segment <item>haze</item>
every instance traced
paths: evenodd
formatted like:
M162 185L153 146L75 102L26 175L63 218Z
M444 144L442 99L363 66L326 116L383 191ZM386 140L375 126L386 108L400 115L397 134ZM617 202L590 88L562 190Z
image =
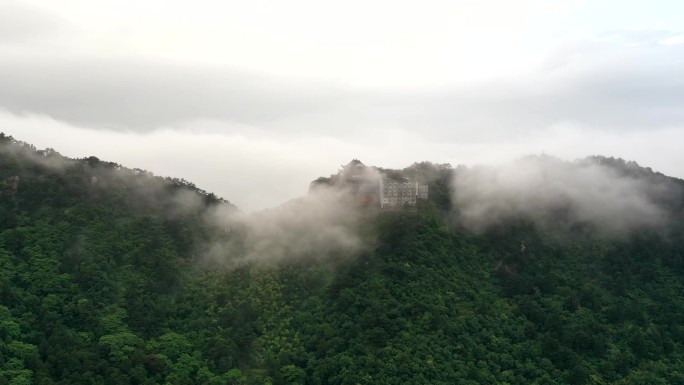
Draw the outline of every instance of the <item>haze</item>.
M83 1L58 0L49 2L0 0L0 131L41 147L53 147L69 157L95 156L162 175L185 178L249 211L270 207L305 194L310 180L336 172L340 165L358 157L366 164L400 168L420 160L456 164L502 163L523 155L547 153L567 160L597 154L622 157L672 176L684 177L683 131L684 121L684 29L680 20L684 6L674 1L506 1L346 2L337 4L309 1L279 2Z

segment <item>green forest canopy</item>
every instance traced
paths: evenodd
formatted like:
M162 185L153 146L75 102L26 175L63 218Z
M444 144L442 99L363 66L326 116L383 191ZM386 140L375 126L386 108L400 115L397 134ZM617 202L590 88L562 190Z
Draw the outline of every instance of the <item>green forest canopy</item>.
M200 246L218 237L241 236L218 232L202 219L207 210L229 203L183 180L157 177L94 158L66 159L53 150L40 150L0 134L0 384L429 384L684 384L684 247L681 199L667 207L674 217L666 228L634 230L617 234L598 231L595 226L540 225L525 218L509 218L476 234L458 225L451 197L450 180L458 169L422 162L403 171L417 173L430 183L430 204L415 211L397 211L374 217L363 225L367 246L350 256L341 251L317 260L292 258L269 264L247 263L229 268L200 258ZM620 160L600 158L642 178L666 178ZM178 209L178 191L188 192L199 198L191 208Z

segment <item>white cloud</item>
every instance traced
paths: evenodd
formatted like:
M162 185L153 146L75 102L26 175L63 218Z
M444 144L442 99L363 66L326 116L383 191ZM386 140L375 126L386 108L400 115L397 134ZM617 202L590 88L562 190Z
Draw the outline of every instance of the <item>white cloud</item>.
M612 167L596 162L564 162L552 157L528 157L496 167L477 167L457 170L454 182L454 202L462 223L475 229L482 229L510 218L523 217L534 220L543 225L565 223L569 225L589 222L598 224L600 229L622 230L664 224L668 219L667 211L657 203L664 201L677 202L681 193L676 185L657 178L645 179L623 174Z
M680 34L682 35L677 35L669 37L660 41L659 44L668 46L671 45L679 45L684 44L684 34Z

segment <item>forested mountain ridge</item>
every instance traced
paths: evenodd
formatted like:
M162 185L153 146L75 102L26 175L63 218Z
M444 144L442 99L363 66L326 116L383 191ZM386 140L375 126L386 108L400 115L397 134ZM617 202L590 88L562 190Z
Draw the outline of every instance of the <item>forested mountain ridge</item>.
M93 157L71 161L50 150L41 151L2 135L0 139L0 384L71 384L75 383L138 384L568 384L684 384L684 250L681 182L617 159L593 157L584 161L609 167L609 173L590 168L567 174L597 183L601 191L623 197L626 187L641 191L598 217L591 202L577 197L575 190L552 188L542 197L552 206L552 216L515 194L472 188L479 185L508 187L510 171L473 173L467 169L421 163L402 171L430 183L430 204L415 211L398 211L349 223L361 234L357 239L347 233L336 247L323 249L315 242L275 254L263 244L275 231L249 245L254 236L246 221L218 226L209 217L234 210L230 204L181 180L156 178L141 170L131 170ZM638 222L631 216L615 217L630 225L602 231L603 221L631 208L649 220ZM537 180L548 184L548 169L543 167L514 177L538 190ZM304 213L308 201L295 206L298 215L320 221L321 217ZM501 200L525 209L501 212ZM483 213L497 221L475 221L475 213ZM220 245L207 259L207 245ZM341 234L337 227L321 227L334 235ZM606 185L596 178L615 177ZM582 186L585 195L591 195L591 186ZM306 237L298 233L284 241ZM253 257L240 259L246 251ZM298 232L309 228L292 226Z

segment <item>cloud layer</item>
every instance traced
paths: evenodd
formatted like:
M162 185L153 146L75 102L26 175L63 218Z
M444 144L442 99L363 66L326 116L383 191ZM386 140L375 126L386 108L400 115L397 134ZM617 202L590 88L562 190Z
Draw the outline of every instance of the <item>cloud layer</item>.
M147 132L162 128L182 128L204 121L221 122L249 135L256 132L278 135L288 134L357 137L368 130L399 129L421 133L432 140L459 141L505 140L562 122L572 122L596 129L617 131L684 126L684 113L679 107L684 101L684 57L677 47L659 47L616 53L617 57L580 63L570 58L559 59L553 69L536 73L514 81L481 83L476 86L457 86L419 90L367 90L347 88L324 83L288 81L246 71L188 66L153 61L29 56L25 58L9 58L0 62L0 106L10 112L43 114L76 126Z

